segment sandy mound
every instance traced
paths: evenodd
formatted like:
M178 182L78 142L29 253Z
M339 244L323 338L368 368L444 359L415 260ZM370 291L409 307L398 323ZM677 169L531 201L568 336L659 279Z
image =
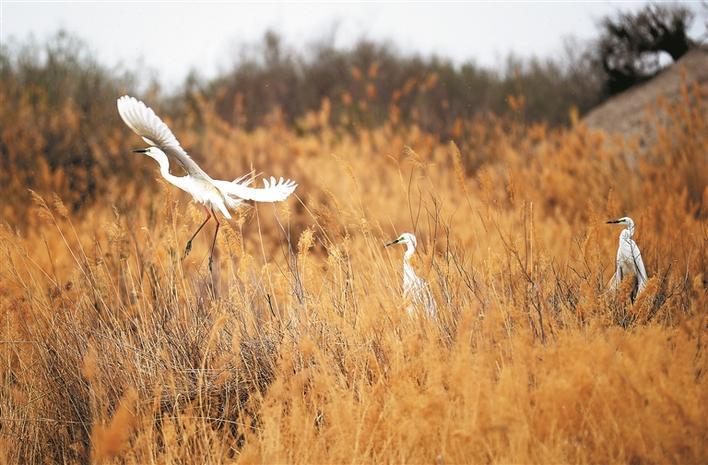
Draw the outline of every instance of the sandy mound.
M677 62L668 67L650 80L634 87L606 101L589 112L583 119L588 127L602 129L608 132L620 133L628 137L638 136L640 145L644 146L653 139L654 130L651 124L647 124L647 109L661 98L672 100L680 100L680 88L684 75L688 83L698 82L704 93L708 90L708 48L691 50Z

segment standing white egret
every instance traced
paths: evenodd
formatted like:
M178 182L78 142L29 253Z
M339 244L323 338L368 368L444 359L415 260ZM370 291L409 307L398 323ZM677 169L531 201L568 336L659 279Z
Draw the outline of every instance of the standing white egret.
M192 241L212 216L216 222L216 227L209 257L209 270L212 268L213 251L220 224L215 212L217 210L228 219L232 217L227 209L236 209L245 199L260 202L273 202L282 201L292 194L297 186L295 182L281 178L277 180L273 177L263 180L265 188L255 188L249 187L251 180L244 177L238 178L231 182L213 179L198 166L182 147L168 127L154 112L141 101L126 95L117 100L118 111L124 122L150 146L149 148L132 150L137 153L142 153L154 159L159 164L161 174L167 181L190 194L196 202L204 206L207 217L186 244L183 258L187 256L191 249ZM179 163L188 175L185 176L173 176L169 171L169 160Z
M410 260L414 253L417 243L416 237L410 233L403 233L397 239L388 243L383 247L388 247L395 244L406 244L406 250L403 261L403 295L412 302L407 308L407 312L411 315L415 312L415 306L422 306L429 317L435 317L437 313L437 306L429 288L429 284L423 279L417 276L410 263Z
M613 279L613 288L617 289L624 278L631 274L635 280L630 298L634 301L635 297L643 290L648 280L647 274L643 262L640 251L636 243L632 238L635 227L634 221L628 217L623 217L616 220L610 220L605 223L610 224L623 224L628 226L620 232L619 243L616 259L616 270Z

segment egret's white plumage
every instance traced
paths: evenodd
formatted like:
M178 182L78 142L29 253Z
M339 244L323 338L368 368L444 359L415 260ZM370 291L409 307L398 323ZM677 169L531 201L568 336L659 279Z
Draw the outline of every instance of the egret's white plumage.
M158 162L161 174L167 181L190 194L196 202L205 206L207 217L188 242L185 251L185 256L189 253L193 239L211 217L218 223L212 244L212 252L220 224L215 214L215 208L226 218L231 219L229 209L235 209L245 200L264 202L273 202L285 200L298 187L295 182L281 178L277 180L273 177L263 180L265 188L256 188L250 187L251 180L244 176L231 181L214 180L198 166L182 147L167 125L148 107L141 101L126 95L117 100L118 111L124 122L151 147L134 151L149 156ZM169 168L170 161L178 163L186 172L187 176L175 176L170 173ZM211 269L212 254L210 254L209 265Z
M628 217L623 217L619 219L607 221L608 224L625 224L627 227L621 231L619 238L619 244L616 257L616 267L612 285L614 289L618 288L622 280L630 276L635 277L635 282L631 295L632 301L643 290L648 280L646 270L641 255L640 251L636 243L632 238L635 228L634 221Z
M403 296L412 302L407 309L408 313L412 315L415 311L415 307L422 307L429 317L435 317L437 313L437 306L429 288L429 284L423 279L417 276L413 268L409 262L414 253L417 245L417 239L412 233L403 233L396 239L384 245L387 247L396 244L406 244L406 250L403 261Z

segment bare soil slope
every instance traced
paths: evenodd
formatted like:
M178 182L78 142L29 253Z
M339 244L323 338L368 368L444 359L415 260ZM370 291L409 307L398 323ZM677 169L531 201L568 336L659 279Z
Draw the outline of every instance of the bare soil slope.
M693 49L678 61L661 72L651 80L636 86L608 100L595 108L585 116L584 121L590 128L602 129L609 132L622 134L629 137L638 136L640 145L645 146L653 139L654 127L646 124L647 118L647 109L663 98L672 101L679 101L682 82L691 84L695 82L701 87L703 94L708 88L708 49ZM704 114L707 109L704 104L702 107Z

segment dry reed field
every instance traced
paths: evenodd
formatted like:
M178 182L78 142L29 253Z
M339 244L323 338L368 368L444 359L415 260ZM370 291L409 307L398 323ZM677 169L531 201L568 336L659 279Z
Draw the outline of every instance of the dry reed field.
M351 131L330 123L328 102L293 129L274 114L267 125L248 132L220 121L207 102L199 101L199 114L168 123L193 157L213 176L227 180L251 170L290 177L300 185L287 202L246 207L221 227L213 272L206 267L213 224L195 242L188 258L180 260L185 243L204 215L186 194L162 181L154 161L129 151L142 143L115 115L106 139L85 142L101 151L100 165L69 182L62 170L14 165L3 176L0 245L0 464L9 463L505 463L563 463L698 464L707 462L708 396L706 348L708 197L706 90L687 82L680 103L658 102L646 116L657 137L647 152L639 154L636 143L589 130L576 118L570 128L553 129L518 118L487 117L454 123L454 143L397 120L394 110L385 126ZM631 215L650 280L633 304L628 284L609 292L620 227L603 224L605 220ZM382 245L407 230L418 236L415 270L429 282L439 310L439 318L408 317L401 287L402 249ZM54 127L54 140L37 140L21 113L39 102L29 103L2 135L4 158L62 143L62 129L81 124L78 108L31 123ZM30 177L47 188L30 193L25 186ZM92 201L77 203L90 184L96 193ZM120 177L107 176L112 169L128 172Z

